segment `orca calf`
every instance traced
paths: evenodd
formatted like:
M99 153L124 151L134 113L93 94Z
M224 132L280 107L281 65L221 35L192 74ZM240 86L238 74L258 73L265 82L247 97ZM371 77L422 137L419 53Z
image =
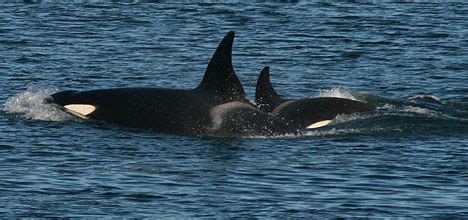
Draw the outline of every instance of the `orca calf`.
M220 43L212 57L205 71L202 81L196 88L187 90L179 89L151 88L126 88L104 89L85 91L63 91L51 95L52 102L62 106L65 111L85 119L90 119L113 123L125 126L152 130L158 132L197 136L209 136L230 137L259 135L268 136L290 133L290 129L272 115L262 111L246 99L244 90L234 71L232 64L232 46L234 38L234 32L229 32Z
M258 107L262 110L269 113L278 118L290 128L288 129L298 129L297 130L317 128L328 125L338 114L349 114L357 112L362 112L371 111L376 108L368 104L353 100L341 98L329 97L309 98L293 100L289 99L282 99L275 91L271 83L269 75L269 67L267 66L261 72L257 82L256 88L255 101Z

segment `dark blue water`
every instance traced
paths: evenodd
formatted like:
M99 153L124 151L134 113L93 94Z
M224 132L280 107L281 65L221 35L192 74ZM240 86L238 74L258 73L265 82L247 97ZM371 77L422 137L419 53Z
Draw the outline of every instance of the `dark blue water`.
M382 217L394 216L463 218L468 213L468 3L405 3L357 4L339 3L185 4L100 4L2 4L0 8L0 102L3 106L0 116L0 215L4 217L93 217L106 216L150 217ZM251 137L232 139L200 138L162 134L78 120L42 103L46 96L58 90L145 86L179 88L192 88L198 84L210 57L220 40L229 29L237 32L233 56L235 70L252 100L256 79L263 66L270 65L272 81L280 94L288 98L335 96L355 99L378 105L378 111L337 117L333 125L298 136L269 138Z

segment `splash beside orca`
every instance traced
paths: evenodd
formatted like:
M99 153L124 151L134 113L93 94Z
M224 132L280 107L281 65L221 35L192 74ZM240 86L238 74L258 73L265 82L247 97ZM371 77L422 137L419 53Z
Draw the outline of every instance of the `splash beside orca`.
M270 113L274 116L278 118L291 129L309 129L322 127L329 124L330 122L340 114L349 114L357 112L362 112L371 111L375 109L373 106L365 103L353 100L341 98L329 97L307 98L294 100L281 98L272 86L269 75L269 68L267 65L261 72L258 79L256 87L255 101L259 108L266 112Z
M324 98L297 100L284 100L279 97L271 86L268 76L268 68L264 69L258 81L256 97L261 107L259 108L247 99L243 88L233 69L232 62L232 47L235 33L231 31L222 40L213 55L205 71L202 82L194 89L140 88L120 88L83 91L68 90L52 94L50 102L59 106L69 113L85 119L91 119L136 128L146 129L158 132L196 136L236 137L245 136L272 136L288 134L297 134L302 129L309 127L310 123L332 119L338 114L344 114L371 109L362 103L350 100L344 100L333 98Z

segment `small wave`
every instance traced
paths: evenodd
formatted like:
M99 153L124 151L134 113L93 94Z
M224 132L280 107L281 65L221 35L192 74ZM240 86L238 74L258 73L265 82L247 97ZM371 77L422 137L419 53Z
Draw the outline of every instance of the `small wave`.
M28 86L27 90L20 93L12 97L7 99L3 110L7 113L20 115L25 118L30 119L36 120L53 121L64 121L72 119L71 116L50 104L46 104L45 101L56 90L51 88L37 88L31 85L32 86Z
M350 92L340 87L336 87L338 88L333 88L329 90L325 90L319 91L317 97L332 97L349 99L353 100L357 100Z
M407 99L411 100L418 101L418 100L430 102L437 103L443 103L440 98L437 97L432 95L416 95L418 96L413 96Z
M15 60L15 62L20 63L38 63L41 61L38 59L34 58L25 56L21 56L21 57Z
M402 106L398 106L390 104L387 103L381 107L378 107L378 111L379 110L386 113L384 114L401 114L408 113L429 117L433 117L435 118L440 117L443 115L440 113L426 108L413 106L411 105Z
M337 136L341 136L350 135L361 134L365 133L364 129L356 128L330 128L332 129L327 129L325 130L321 129L315 130L311 130L305 131L302 135L306 137L318 137Z
M331 124L331 125L338 124L355 121L368 119L369 118L376 117L376 113L353 113L355 114L351 114L345 115L347 114L341 114L336 117L333 120Z

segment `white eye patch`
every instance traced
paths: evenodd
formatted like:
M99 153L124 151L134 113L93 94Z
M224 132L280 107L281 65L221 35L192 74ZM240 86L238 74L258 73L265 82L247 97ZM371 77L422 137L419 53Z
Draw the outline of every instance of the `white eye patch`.
M96 110L96 107L92 105L84 104L68 104L70 105L65 105L64 108L70 113L81 118L85 118Z
M313 129L322 127L327 125L331 123L333 121L331 120L323 120L325 121L320 121L312 124L307 127L309 129Z

